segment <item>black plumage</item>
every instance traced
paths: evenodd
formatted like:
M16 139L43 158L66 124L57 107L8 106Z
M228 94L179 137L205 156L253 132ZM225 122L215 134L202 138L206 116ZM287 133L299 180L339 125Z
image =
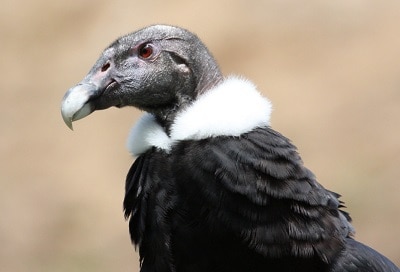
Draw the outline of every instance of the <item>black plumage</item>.
M141 271L400 271L395 265L379 253L353 239L353 229L349 215L344 210L338 194L325 189L316 180L315 176L304 165L295 147L289 140L269 126L270 104L257 93L253 85L241 79L224 78L212 56L196 36L183 29L167 26L152 26L118 39L103 54L82 82L68 91L63 100L62 113L65 122L71 127L72 121L82 118L96 110L110 107L135 106L148 112L134 129L131 136L132 152L138 156L127 175L124 205L125 217L129 219L129 229L133 243L138 247L141 260Z

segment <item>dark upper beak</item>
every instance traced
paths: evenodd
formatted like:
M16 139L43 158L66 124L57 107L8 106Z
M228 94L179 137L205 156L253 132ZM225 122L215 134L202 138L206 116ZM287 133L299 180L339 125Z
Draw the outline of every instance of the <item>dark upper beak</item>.
M116 81L112 78L113 62L107 61L102 66L97 63L92 69L82 82L81 82L67 91L62 100L61 109L61 114L66 125L71 129L73 129L72 122L85 117L98 109L103 109L114 105L112 99L103 99L107 101L101 101L101 96L110 89L115 86Z

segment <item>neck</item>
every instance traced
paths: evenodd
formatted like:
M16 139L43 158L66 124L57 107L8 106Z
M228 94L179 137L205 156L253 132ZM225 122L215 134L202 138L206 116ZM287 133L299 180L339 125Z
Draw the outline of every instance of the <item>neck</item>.
M209 70L199 74L201 75L197 79L198 84L191 88L192 89L185 92L179 91L176 93L180 94L176 96L176 100L169 106L162 109L158 109L157 112L150 112L154 114L158 123L164 128L169 136L171 127L171 126L179 113L183 111L193 103L198 97L222 83L224 79L222 74L216 64L211 67L211 71Z
M168 132L165 128L167 125L160 122L154 114L146 114L142 116L132 130L128 140L128 147L132 154L138 155L141 154L153 146L162 149L168 152L175 143L182 140L197 140L221 136L239 136L256 128L268 126L272 107L268 99L263 98L252 83L244 79L232 77L228 77L224 81L200 96L183 110L179 111L175 116L172 123L168 124Z
M153 114L156 118L156 119L169 135L171 126L177 115L193 103L200 96L221 83L224 79L224 78L215 60L207 49L200 41L196 40L196 44L192 46L194 50L190 56L183 57L183 55L179 57L179 62L188 68L188 73L182 73L178 84L174 84L176 89L171 91L175 94L173 100L164 107L158 107L152 111L147 111Z

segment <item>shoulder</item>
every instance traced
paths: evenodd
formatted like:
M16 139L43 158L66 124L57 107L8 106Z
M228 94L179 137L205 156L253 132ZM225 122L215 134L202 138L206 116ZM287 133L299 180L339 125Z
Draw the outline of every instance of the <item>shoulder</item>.
M264 255L282 256L290 250L297 256L308 256L316 254L326 261L330 261L343 248L343 239L351 233L352 228L345 215L339 210L341 203L338 199L338 195L327 190L317 182L315 176L304 165L294 145L286 138L269 127L260 127L239 136L221 136L198 140L189 140L178 143L172 150L174 159L171 161L177 183L191 203L194 198L213 220L213 224L220 222L222 226L238 234L251 248ZM306 245L302 242L306 238L310 242ZM282 244L274 243L282 240ZM333 235L337 239L330 239Z
M219 136L196 140L187 140L181 141L174 146L171 153L202 163L207 159L213 160L217 163L222 163L228 160L232 161L238 164L248 164L256 167L255 163L264 163L275 160L280 163L288 162L302 165L301 157L298 155L296 147L291 143L289 139L267 126L264 127L258 127L246 133L236 136Z
M300 190L304 194L308 191L314 190L319 185L315 181L314 175L305 167L294 145L284 136L269 127L258 127L251 131L238 136L220 136L197 140L187 140L177 143L171 151L174 168L178 167L175 173L190 176L194 179L198 179L198 183L213 182L220 184L233 192L241 194L249 194L250 200L263 202L276 197L291 199L307 198L303 195L299 194ZM245 187L249 191L240 191Z

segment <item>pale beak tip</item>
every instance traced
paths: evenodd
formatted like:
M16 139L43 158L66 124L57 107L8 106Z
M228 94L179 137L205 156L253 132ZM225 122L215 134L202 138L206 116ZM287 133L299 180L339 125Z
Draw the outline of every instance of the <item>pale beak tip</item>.
M71 120L70 122L65 122L69 129L73 131L74 130L73 127Z
M92 84L82 84L82 83L73 87L67 91L62 100L61 107L61 114L65 124L72 130L73 130L72 122L83 118L93 112L95 108L89 101L92 96L96 93L96 86Z
M66 116L62 110L61 114L62 112L62 117L64 122L68 127L69 128L72 130L73 130L72 119L72 117Z

